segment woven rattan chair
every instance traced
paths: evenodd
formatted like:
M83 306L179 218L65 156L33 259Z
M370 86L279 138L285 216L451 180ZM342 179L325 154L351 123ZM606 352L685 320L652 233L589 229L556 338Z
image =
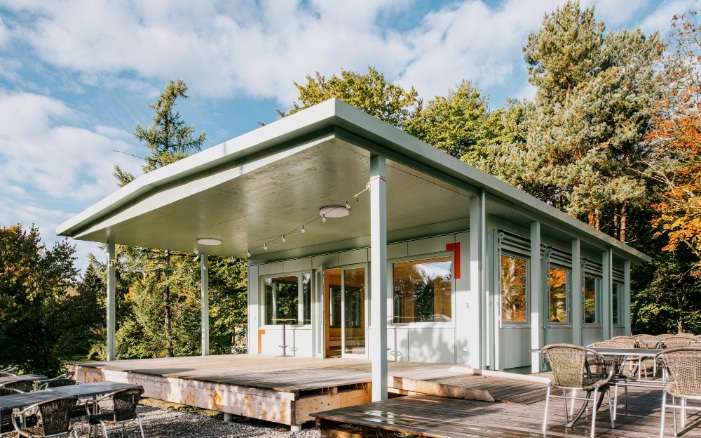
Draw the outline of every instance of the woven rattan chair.
M609 367L609 372L601 375L591 375L589 366L588 357L596 359L604 371L606 362L604 357L584 347L570 344L553 344L542 348L541 353L548 361L552 370L553 378L547 388L546 402L542 430L546 432L549 403L551 398L563 399L565 408L565 415L568 427L572 427L584 411L589 402L593 402L592 413L592 419L590 436L594 438L596 421L596 413L598 409L597 396L608 392L609 399L609 410L612 429L614 425L613 414L609 386L613 371L613 366ZM568 406L568 400L573 404L575 399L583 402L582 407L570 422ZM583 391L587 394L582 397L577 397L577 391ZM560 396L552 393L553 389L562 391Z
M635 335L638 349L639 348L653 349L661 347L662 337L655 335L644 334ZM649 360L641 361L640 365L644 375L647 379L647 372ZM653 376L657 374L657 361L652 360L653 372Z
M624 348L636 348L637 344L636 338L631 336L617 336L612 338L609 340L620 344L624 344L627 346Z
M661 345L665 348L670 348L692 346L697 345L697 341L693 338L690 338L686 336L678 336L674 335L676 336L672 336L664 338Z
M41 389L46 389L59 387L70 386L78 384L82 384L82 382L78 381L68 378L55 378L44 382ZM82 417L87 415L86 407L86 403L79 401L76 405L74 409L72 417L75 418Z
M701 410L701 406L688 406L686 400L701 401L701 347L679 347L665 350L658 355L666 369L668 383L663 392L661 414L660 437L664 437L665 409L670 407L673 412L674 434L678 436L676 413L677 409L682 409L683 416L686 409L692 409ZM671 404L667 403L667 394L672 396ZM682 415L681 427L684 427L685 419Z
M639 361L635 360L629 360L624 356L617 356L611 356L615 369L612 375L610 384L614 387L613 419L616 419L618 399L618 391L619 387L624 387L624 398L626 413L628 409L628 385L629 379L633 378L636 371L632 366L628 368L628 372L626 372L625 362L639 366ZM635 339L627 337L617 337L624 338L622 342L612 340L596 342L589 345L590 348L612 348L625 349L634 348Z
M114 424L121 424L123 434L125 423L131 421L137 421L142 438L144 438L144 434L141 420L137 412L138 401L143 393L143 389L139 388L135 389L127 389L114 392L106 395L88 404L88 423L91 429L101 424L104 437L108 437L107 423ZM104 404L111 402L111 409L105 407Z
M12 409L0 411L0 435L14 431L14 428L12 424L11 417ZM8 395L16 394L20 394L21 392L11 388L0 387L0 397Z
M34 381L30 380L18 380L20 381L9 382L2 385L2 387L7 388L14 389L18 390L22 392L29 392L33 390L34 386Z
M75 406L77 401L77 397L62 397L41 402L30 406L18 412L13 412L12 417L12 421L16 431L20 437L34 438L45 437L55 437L73 434L77 438L78 434L71 424L71 415ZM26 417L35 417L39 420L32 426L27 426Z

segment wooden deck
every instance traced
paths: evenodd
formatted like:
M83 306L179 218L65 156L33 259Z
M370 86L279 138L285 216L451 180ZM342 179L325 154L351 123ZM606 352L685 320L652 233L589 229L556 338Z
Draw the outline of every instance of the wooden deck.
M371 362L364 360L338 359L320 359L250 355L220 355L222 356L190 357L77 363L72 366L78 380L89 382L105 380L140 384L144 386L147 397L285 424L297 429L303 423L314 420L314 413L367 403L371 400ZM434 364L403 362L389 363L389 391L394 394L407 395L422 394L467 400L498 401L529 404L545 398L545 379L485 372L480 374L463 367L446 364Z
M547 429L545 435L541 430L545 404L544 400L532 404L494 403L471 400L463 400L421 395L388 399L390 400L319 413L315 415L323 437L346 438L361 438L372 436L415 438L439 437L444 438L493 437L556 437L589 436L592 416L588 415L579 420L574 429L567 430L564 426L564 413L562 402L557 400L550 405ZM623 438L659 436L661 391L630 388L629 398L630 408L628 416L623 413L623 404L620 400L618 417L613 430L610 425L610 419L605 401L597 415L596 437L619 437ZM701 417L697 411L689 411L688 426L681 436L690 437L701 437ZM673 436L672 415L668 410L666 419L665 436Z

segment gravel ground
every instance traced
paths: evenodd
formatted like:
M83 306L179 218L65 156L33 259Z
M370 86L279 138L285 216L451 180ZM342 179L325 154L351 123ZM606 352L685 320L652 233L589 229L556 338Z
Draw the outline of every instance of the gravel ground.
M199 413L191 413L168 409L163 409L147 406L139 406L138 411L143 423L145 436L151 438L191 437L212 438L240 438L277 437L316 438L320 437L319 429L306 426L301 432L290 432L289 427L267 422L241 417L236 417L234 422L224 422L221 416L210 416ZM129 424L125 437L139 437L138 428L135 422ZM84 424L78 425L79 436L86 436L87 429Z

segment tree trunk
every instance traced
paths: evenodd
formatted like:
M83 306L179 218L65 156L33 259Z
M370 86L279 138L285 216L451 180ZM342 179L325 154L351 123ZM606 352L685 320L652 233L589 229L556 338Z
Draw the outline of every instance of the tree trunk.
M627 211L626 206L624 203L621 208L620 228L620 232L619 239L621 242L626 243L627 241L626 231L627 225Z
M165 251L165 262L164 271L166 280L166 284L163 290L164 319L164 323L166 338L166 346L165 350L166 357L173 357L172 332L172 311L170 303L170 290L167 279L168 277L167 269L169 265L170 259L169 251Z
M613 228L612 233L614 238L618 238L620 241L620 227L619 220L620 216L616 208L614 206L613 217Z

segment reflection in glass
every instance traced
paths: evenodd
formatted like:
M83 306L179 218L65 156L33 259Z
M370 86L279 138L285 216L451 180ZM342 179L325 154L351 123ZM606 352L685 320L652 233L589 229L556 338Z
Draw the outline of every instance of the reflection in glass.
M450 256L424 260L412 261L395 263L393 267L393 323L428 322L450 322L452 318L452 260Z
M623 285L619 283L614 283L612 293L612 320L613 324L619 324L619 299L622 295Z
M302 285L303 307L303 324L311 324L311 274L307 273L302 275Z
M597 322L596 316L597 298L596 278L589 276L585 276L584 283L584 319L585 323L593 323Z
M527 278L526 261L527 260L506 255L501 255L501 318L502 322L513 322L522 323L527 322L526 293Z
M298 312L298 276L285 276L287 277L269 278L265 279L265 324L274 325L280 325L284 322L288 324L297 322Z
M358 268L356 269L349 269L344 271L344 287L345 293L344 310L345 332L345 354L365 354L365 321L364 317L365 285L365 268Z
M556 322L565 323L569 322L569 314L567 306L568 297L567 296L567 271L563 269L554 267L550 269L549 284L549 322Z

